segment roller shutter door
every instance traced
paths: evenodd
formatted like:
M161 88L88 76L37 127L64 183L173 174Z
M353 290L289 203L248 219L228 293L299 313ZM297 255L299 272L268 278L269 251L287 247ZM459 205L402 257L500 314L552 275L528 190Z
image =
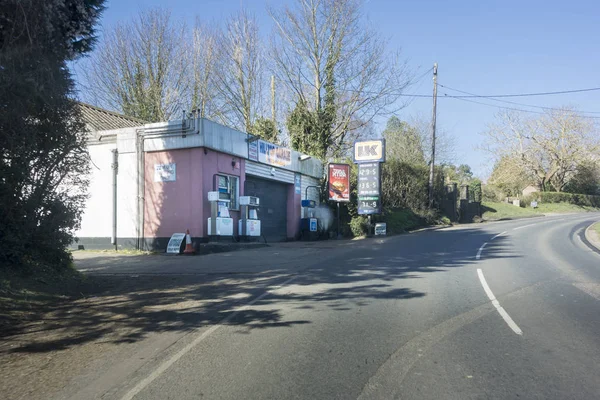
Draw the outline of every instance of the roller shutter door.
M246 175L244 194L248 196L255 196L260 198L260 205L258 213L258 217L261 221L261 232L268 242L272 242L283 241L287 239L287 199L288 185L280 182L268 180Z

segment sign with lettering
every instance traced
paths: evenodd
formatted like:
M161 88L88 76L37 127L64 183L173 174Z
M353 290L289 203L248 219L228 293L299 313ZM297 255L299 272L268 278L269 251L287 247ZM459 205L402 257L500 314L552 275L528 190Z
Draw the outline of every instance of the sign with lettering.
M258 161L258 141L253 141L248 143L248 157L249 159L254 161Z
M378 139L374 140L357 142L354 143L354 163L373 162L385 162L385 139Z
M381 201L379 196L370 196L366 197L360 197L358 200L358 214L362 215L375 214L379 214L381 211Z
M276 166L291 166L291 150L259 139L258 144L258 161L271 165Z
M363 164L358 164L358 197L367 196L378 196L380 193L380 163L367 163Z
M173 234L168 243L166 252L170 254L179 254L181 249L182 244L185 239L186 235L185 233L176 233L174 234Z
M329 200L340 202L350 202L350 168L348 164L329 164L328 171L328 184Z
M154 182L167 182L176 181L176 166L175 162L170 164L154 164Z

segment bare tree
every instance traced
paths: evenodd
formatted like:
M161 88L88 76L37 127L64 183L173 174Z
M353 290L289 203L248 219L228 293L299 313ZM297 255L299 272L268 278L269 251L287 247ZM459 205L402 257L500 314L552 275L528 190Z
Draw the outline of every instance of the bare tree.
M438 124L436 131L436 165L448 165L456 163L456 141L454 136L446 129ZM416 114L408 118L408 124L418 131L421 142L421 145L425 156L425 160L428 165L431 161L431 137L432 133L431 122L431 118L420 114Z
M218 52L217 65L218 73L215 74L216 83L221 99L224 113L220 116L224 123L230 126L250 132L254 121L260 115L262 106L262 91L264 84L262 62L263 52L259 34L258 24L255 17L248 15L244 10L228 19L225 31L220 34L217 46Z
M184 44L185 28L183 23L173 22L169 11L161 9L153 9L142 12L130 22L120 24L106 33L102 44L94 54L83 72L90 86L86 95L101 105L120 111L128 115L152 122L170 119L176 111L182 109L182 101L188 94L187 64Z
M271 53L277 78L296 99L298 104L306 105L308 109L319 113L330 107L329 111L334 113L334 118L326 145L334 147L336 152L342 151L350 136L373 121L375 117L397 111L400 107L398 100L410 81L405 64L400 62L397 54L386 51L386 42L364 23L360 0L297 0L295 8L285 7L280 10L268 9L276 25L271 48Z
M491 125L485 134L487 138L486 149L492 153L498 159L505 157L518 164L520 168L529 173L536 179L536 184L545 191L550 183L556 191L562 191L574 174L580 164L592 159L600 152L600 137L595 125L587 118L580 115L572 109L565 108L555 111L551 111L538 118L527 117L522 114L512 113L503 113L498 116L499 121L495 124Z
M215 82L215 77L219 72L217 69L217 40L218 32L215 28L205 25L197 18L192 34L191 47L189 52L191 55L191 90L190 109L198 112L198 116L204 118L218 119L220 114L220 108L218 105L218 94Z

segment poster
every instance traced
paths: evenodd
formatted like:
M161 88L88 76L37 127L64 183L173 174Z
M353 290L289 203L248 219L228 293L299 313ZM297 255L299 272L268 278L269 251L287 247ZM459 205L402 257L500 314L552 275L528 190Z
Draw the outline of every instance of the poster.
M350 167L346 164L329 164L328 171L328 184L329 200L340 202L350 202Z
M254 161L258 161L258 143L257 141L253 141L248 143L248 157L249 159Z
M176 166L175 162L170 164L154 164L154 182L167 182L176 181Z

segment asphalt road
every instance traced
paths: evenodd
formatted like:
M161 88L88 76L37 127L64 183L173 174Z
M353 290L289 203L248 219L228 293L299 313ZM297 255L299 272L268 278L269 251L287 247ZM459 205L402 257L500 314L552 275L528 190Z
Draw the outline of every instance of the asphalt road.
M364 241L339 249L326 247L303 256L291 269L241 301L236 311L227 315L222 322L196 328L134 368L121 367L110 388L97 396L119 399L390 399L600 399L600 256L584 243L583 229L600 217L600 213L572 215L483 224Z

